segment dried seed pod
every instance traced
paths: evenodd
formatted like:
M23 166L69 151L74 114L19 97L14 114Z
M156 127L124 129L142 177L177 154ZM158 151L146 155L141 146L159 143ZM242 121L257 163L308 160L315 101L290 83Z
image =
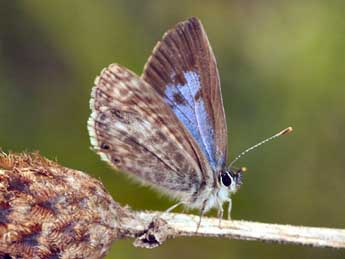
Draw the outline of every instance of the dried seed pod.
M122 219L130 218L129 212L119 206L106 191L101 182L79 171L68 169L44 158L36 153L32 154L8 155L0 153L0 258L48 258L52 259L93 258L102 258L110 247L113 240L119 237L118 225Z

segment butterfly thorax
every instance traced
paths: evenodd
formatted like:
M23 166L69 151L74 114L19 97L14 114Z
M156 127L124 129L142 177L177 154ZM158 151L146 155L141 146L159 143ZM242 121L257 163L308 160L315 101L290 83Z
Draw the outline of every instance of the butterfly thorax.
M187 202L186 204L188 207L201 209L205 212L213 208L220 208L224 202L229 200L231 194L233 194L238 191L242 183L242 172L240 171L235 172L231 169L224 169L215 174L214 185L215 186L201 189L199 193L195 197L195 199L191 202Z

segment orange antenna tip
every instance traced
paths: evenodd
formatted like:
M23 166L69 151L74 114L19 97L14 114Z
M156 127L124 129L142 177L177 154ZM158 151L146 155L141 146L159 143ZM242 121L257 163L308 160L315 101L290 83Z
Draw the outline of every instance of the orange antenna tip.
M293 131L293 129L291 126L283 130L278 134L281 135L287 134Z

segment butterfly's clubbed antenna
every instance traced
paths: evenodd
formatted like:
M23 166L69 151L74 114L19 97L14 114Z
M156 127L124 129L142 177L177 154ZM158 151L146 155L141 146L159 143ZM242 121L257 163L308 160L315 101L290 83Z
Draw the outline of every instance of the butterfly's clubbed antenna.
M278 137L289 133L293 131L293 128L291 127L289 127L285 129L270 137L264 140L249 148L245 150L236 157L230 164L228 168L231 168L234 163L239 160L242 156L251 151L255 149L263 144L264 144Z

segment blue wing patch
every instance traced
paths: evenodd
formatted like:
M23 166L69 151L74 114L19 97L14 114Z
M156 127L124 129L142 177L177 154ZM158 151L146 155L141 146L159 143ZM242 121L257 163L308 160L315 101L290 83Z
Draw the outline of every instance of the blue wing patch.
M204 101L201 94L201 82L198 73L193 71L183 72L184 80L180 80L181 82L172 84L168 84L165 88L165 94L164 99L170 106L176 115L185 126L194 138L208 160L212 168L215 169L217 164L217 160L215 156L214 130L209 120Z

